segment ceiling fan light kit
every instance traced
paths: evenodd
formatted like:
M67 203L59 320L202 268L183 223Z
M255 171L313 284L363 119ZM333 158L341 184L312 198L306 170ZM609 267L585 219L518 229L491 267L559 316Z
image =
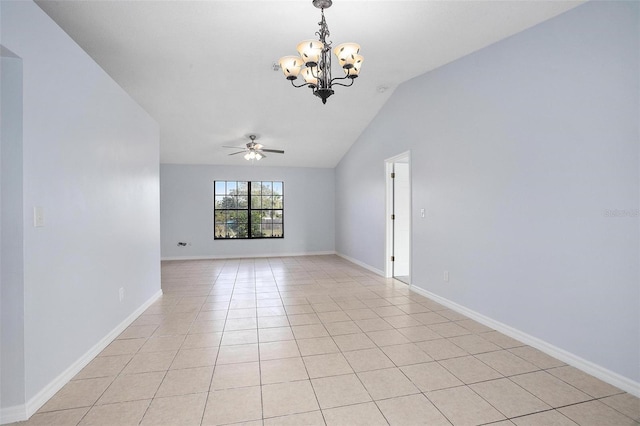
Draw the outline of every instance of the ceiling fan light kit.
M332 78L331 70L332 50L331 41L326 41L330 33L324 15L324 10L332 5L332 0L312 0L313 5L321 10L322 19L319 23L320 29L316 34L320 40L304 40L298 44L297 49L299 56L285 56L279 59L279 64L285 76L295 88L307 87L326 104L326 99L334 93L333 86L338 85L348 87L352 85L359 74L364 58L359 54L360 46L356 43L343 43L337 46L333 51L345 75L341 77ZM298 85L293 83L301 75L305 83ZM349 81L345 84L339 81Z
M250 151L244 155L244 158L249 161L250 160L254 160L254 159L258 161L264 157L263 155L262 155L258 152L254 151Z

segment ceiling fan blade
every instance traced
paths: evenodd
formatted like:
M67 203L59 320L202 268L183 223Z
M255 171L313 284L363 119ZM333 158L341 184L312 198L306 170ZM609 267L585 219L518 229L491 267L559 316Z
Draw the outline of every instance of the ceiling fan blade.
M223 146L221 147L228 148L239 149L243 149L246 147L242 146Z
M240 151L238 152L237 152L229 154L227 155L234 155L244 153L247 151Z
M263 147L262 151L267 152L282 154L286 151L282 150L268 149L264 149Z

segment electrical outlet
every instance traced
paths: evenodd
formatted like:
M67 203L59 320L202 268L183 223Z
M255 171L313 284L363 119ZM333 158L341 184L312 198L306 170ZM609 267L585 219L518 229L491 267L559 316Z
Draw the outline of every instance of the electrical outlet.
M119 288L119 301L122 302L124 298L124 288L120 287L122 288Z
M449 271L444 270L443 278L444 282L449 282Z

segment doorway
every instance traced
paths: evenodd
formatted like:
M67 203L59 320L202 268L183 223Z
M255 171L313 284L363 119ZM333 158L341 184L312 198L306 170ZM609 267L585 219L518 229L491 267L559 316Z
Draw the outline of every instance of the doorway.
M410 284L411 278L411 189L410 154L407 152L386 160L387 178L387 267L386 277L392 277L406 284Z

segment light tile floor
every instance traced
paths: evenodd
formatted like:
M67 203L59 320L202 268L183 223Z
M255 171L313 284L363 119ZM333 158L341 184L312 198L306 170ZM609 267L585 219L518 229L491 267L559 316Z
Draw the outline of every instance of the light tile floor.
M640 402L637 398L413 292L397 281L387 280L333 255L307 257L230 260L173 261L162 263L163 296L35 414L25 425L211 425L240 423L247 425L480 425L639 425Z

